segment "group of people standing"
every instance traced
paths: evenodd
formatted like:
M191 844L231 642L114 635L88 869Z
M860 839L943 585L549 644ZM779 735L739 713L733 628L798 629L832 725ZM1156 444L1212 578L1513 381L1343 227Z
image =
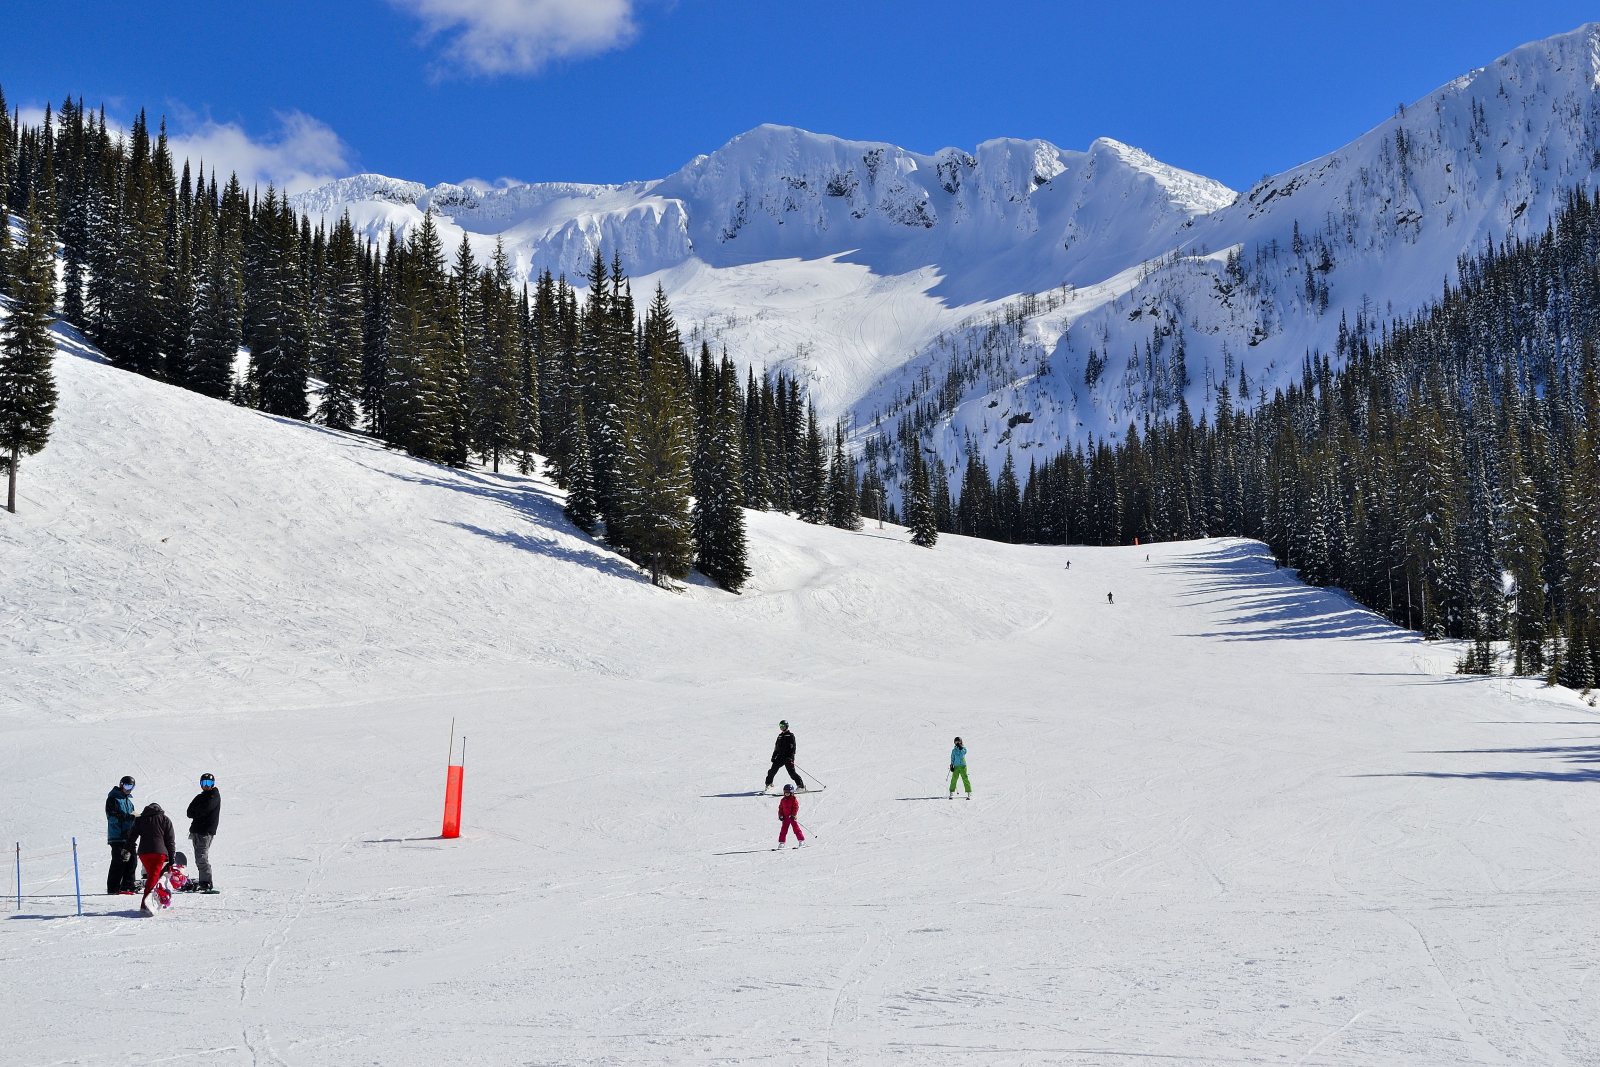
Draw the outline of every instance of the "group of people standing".
M105 803L111 859L107 880L107 895L133 895L141 891L135 881L138 868L143 868L142 909L176 854L174 824L159 803L151 802L137 812L133 798L136 782L132 776L125 776L108 794ZM185 814L191 819L189 835L199 876L182 887L184 891L215 892L209 851L220 821L221 794L213 774L202 774L200 791L189 804Z
M798 740L790 730L788 721L779 722L780 729L775 745L770 766L762 793L769 792L779 770L785 770L794 783L784 785L778 811L780 822L779 849L783 846L792 828L795 835L797 848L804 845L805 835L798 821L799 803L795 790L806 791L806 785L794 766ZM961 737L956 736L950 758L949 799L954 799L958 782L964 786L966 799L971 800L972 789L966 764L967 750Z

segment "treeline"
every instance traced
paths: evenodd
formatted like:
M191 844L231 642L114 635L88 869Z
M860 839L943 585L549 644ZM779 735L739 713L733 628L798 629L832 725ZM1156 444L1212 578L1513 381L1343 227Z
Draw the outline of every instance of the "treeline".
M33 204L31 218L60 241L63 284L59 310L119 367L270 413L367 433L423 459L459 467L477 458L497 471L506 460L527 474L544 455L551 476L568 492L567 514L664 582L696 567L724 588L737 591L748 575L742 507L796 512L807 521L856 529L863 509L884 506L881 482L861 482L840 426L825 434L800 382L782 373L740 376L725 353L687 352L661 289L640 315L619 258L596 255L582 291L544 271L533 286L517 285L503 246L479 264L467 236L448 254L430 211L411 235L390 232L382 248L361 239L346 216L330 226L301 215L272 188L262 194L174 160L163 126L153 134L142 112L125 137L99 115L70 100L35 127L10 119L0 98L0 199L12 209Z
M1031 467L1020 483L1008 457L992 484L981 457L971 453L957 502L936 501L943 529L1016 542L1112 544L1223 535L1259 538L1310 583L1342 587L1363 604L1425 634L1474 640L1464 670L1490 670L1490 641L1510 641L1515 669L1581 689L1600 684L1600 221L1600 200L1578 191L1538 238L1511 241L1461 261L1458 281L1427 310L1377 332L1341 328L1336 357L1308 355L1300 382L1240 410L1234 397L1251 395L1246 376L1217 388L1215 420L1195 422L1184 404L1175 418L1129 427L1120 441L1089 442Z

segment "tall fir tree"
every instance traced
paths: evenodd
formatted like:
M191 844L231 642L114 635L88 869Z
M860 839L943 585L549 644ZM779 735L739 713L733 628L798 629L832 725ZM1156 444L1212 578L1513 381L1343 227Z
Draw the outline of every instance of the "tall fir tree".
M25 219L26 235L13 256L11 276L11 307L0 328L0 452L5 456L8 475L7 509L14 514L21 457L37 454L48 442L57 400L52 366L54 347L48 330L55 317L56 281L53 238L35 201L31 201Z
M634 434L627 440L612 484L616 497L615 519L621 526L621 537L613 539L608 518L608 541L619 543L627 555L649 571L654 584L665 586L668 578L686 578L694 559L691 515L690 428L685 408L681 362L657 357L652 359L637 412Z
M836 422L834 429L834 440L827 478L826 490L827 523L844 530L860 530L863 524L860 506L860 495L854 458L848 453L842 422Z
M703 348L700 376L702 380L694 471L693 530L696 568L722 588L737 593L749 578L745 524L742 502L741 444L744 434L742 398L736 369L726 355L713 371L708 350Z
M319 288L324 334L319 350L318 374L324 386L317 412L317 422L334 429L353 430L358 425L365 312L358 241L349 216L346 212L335 225L328 242L324 278Z
M907 457L909 479L905 496L906 521L911 534L911 542L919 547L932 548L937 544L938 530L928 466L919 448L911 451Z
M599 513L595 496L592 453L589 444L587 424L581 399L575 401L571 436L572 452L566 465L567 495L564 509L565 517L584 532L593 536L599 523Z

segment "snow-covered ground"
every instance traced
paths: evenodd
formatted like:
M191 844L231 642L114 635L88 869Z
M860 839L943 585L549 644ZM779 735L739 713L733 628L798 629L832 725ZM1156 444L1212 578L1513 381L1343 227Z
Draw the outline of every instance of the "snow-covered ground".
M850 533L752 514L754 581L746 594L658 592L562 522L554 491L533 479L437 469L349 437L244 411L68 356L57 362L63 401L54 441L24 469L20 515L0 521L0 838L36 855L80 838L87 890L103 886L102 797L123 773L138 777L137 799L182 812L202 771L216 772L225 803L214 854L222 896L181 897L168 915L136 920L126 899L92 895L75 918L62 856L29 861L22 910L0 922L1 1064L347 1064L980 1063L1582 1064L1600 1059L1596 823L1597 714L1568 692L1450 674L1452 652L1396 631L1334 593L1302 587L1251 542L1218 540L1137 548L1017 547L948 537L926 552L893 530ZM808 848L775 854L775 801L755 797L779 717L795 725L801 766L827 791L801 798ZM437 840L450 718L468 739L464 836ZM953 734L968 740L975 800L946 800L944 770Z

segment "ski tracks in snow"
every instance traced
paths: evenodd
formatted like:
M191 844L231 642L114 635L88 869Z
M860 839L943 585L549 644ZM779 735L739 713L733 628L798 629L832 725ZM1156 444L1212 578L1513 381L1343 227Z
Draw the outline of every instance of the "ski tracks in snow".
M329 858L345 852L361 835L355 833L345 838L336 848L323 850L317 854L315 866L308 875L305 884L282 909L280 921L263 940L259 948L246 962L240 973L240 1002L244 1017L241 1022L242 1039L251 1054L253 1067L261 1067L262 1063L287 1067L287 1062L278 1052L272 1041L269 1018L274 973L295 926L309 907L314 893L326 877Z
M884 924L879 923L867 929L862 946L841 975L832 1000L824 1042L824 1067L832 1067L836 1030L842 1029L849 1035L849 1049L861 1057L863 1041L861 1026L864 1005L881 997L886 978L885 970L893 955L893 943Z

